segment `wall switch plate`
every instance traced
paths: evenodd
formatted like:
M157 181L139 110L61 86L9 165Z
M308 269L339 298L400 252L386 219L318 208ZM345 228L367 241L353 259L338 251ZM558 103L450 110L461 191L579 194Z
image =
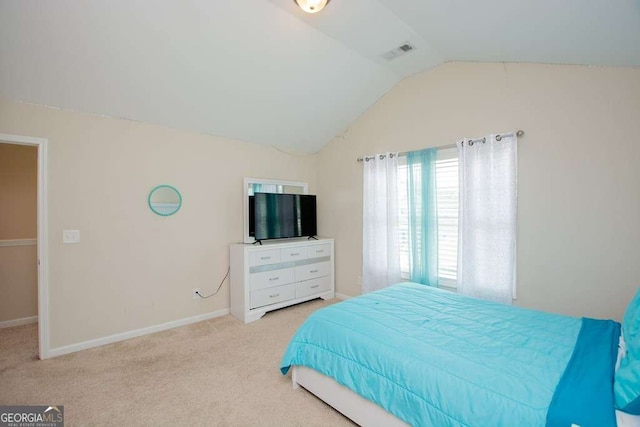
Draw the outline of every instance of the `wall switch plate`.
M192 297L194 300L198 300L202 298L196 293L198 293L200 292L200 288L193 288L192 291Z
M63 243L67 244L72 243L79 243L80 241L80 231L78 230L63 230Z

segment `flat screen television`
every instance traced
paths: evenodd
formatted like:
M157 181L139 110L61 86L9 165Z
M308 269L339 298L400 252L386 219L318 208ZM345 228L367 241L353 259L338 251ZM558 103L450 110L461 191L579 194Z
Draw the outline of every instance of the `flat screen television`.
M311 195L266 193L257 193L249 197L249 233L256 241L298 237L312 237L317 235L316 196Z

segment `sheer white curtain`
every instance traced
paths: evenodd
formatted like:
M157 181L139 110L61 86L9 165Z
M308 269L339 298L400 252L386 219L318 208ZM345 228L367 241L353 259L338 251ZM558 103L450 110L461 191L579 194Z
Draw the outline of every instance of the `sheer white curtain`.
M364 161L363 197L363 293L381 289L401 281L400 272L400 266L398 224L397 153L386 153Z
M471 143L467 140L458 144L460 185L458 269L457 288L460 293L493 301L510 304L515 293L516 267L517 150L517 137L507 135L498 137L491 135L482 140Z

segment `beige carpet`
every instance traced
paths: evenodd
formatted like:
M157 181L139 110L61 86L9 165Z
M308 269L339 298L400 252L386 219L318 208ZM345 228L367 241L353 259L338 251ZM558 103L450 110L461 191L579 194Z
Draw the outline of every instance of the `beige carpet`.
M284 378L279 371L280 360L288 342L297 328L310 313L330 303L317 300L268 314L259 321L246 325L228 315L220 318L43 361L37 360L37 326L29 325L0 330L0 405L64 405L66 425L205 425L228 426L354 426L350 421L304 389L292 390L290 374Z

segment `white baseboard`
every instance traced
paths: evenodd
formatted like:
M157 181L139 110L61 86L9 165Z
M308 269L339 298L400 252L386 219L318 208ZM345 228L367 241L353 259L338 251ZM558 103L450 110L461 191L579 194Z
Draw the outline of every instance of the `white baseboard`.
M37 316L33 316L16 319L5 321L1 321L0 324L0 329L18 326L30 324L39 322L38 321L38 316L36 315Z
M181 319L152 326L116 334L105 337L82 342L48 350L48 358L55 357L83 350L113 343L174 328L183 326L230 314L230 308L220 310L191 317Z
M335 295L336 298L342 300L346 300L354 297L352 296L336 292Z

